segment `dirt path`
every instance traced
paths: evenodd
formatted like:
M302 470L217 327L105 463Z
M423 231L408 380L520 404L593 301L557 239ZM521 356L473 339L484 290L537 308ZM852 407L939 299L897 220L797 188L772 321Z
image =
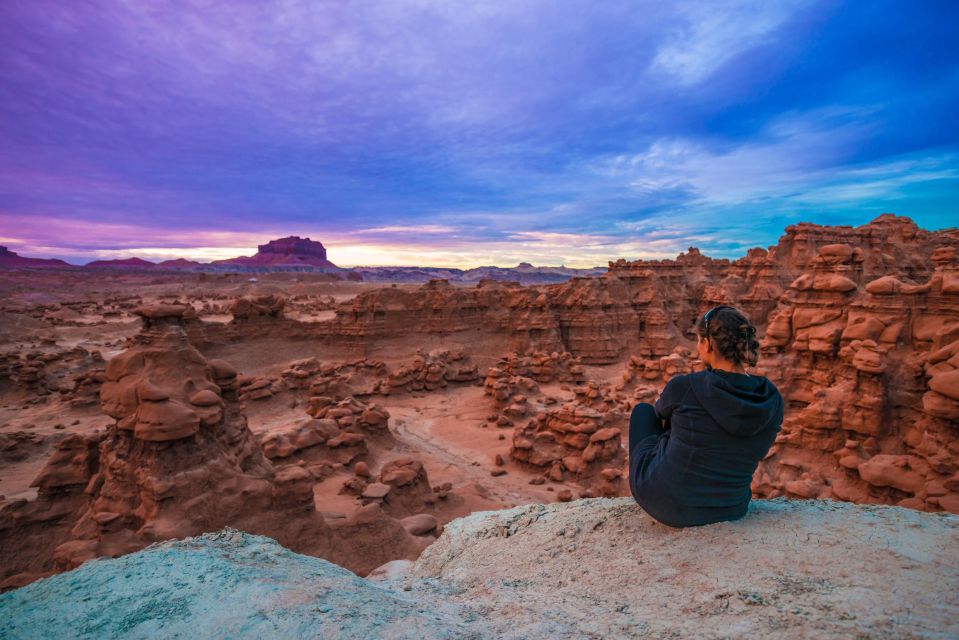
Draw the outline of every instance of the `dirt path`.
M448 481L455 486L473 482L487 489L491 497L508 506L538 502L555 502L558 490L568 487L575 492L579 489L576 485L551 482L545 485L530 485L529 480L539 474L510 460L509 454L513 429L484 428L480 426L485 420L490 404L481 387L466 386L423 396L408 396L387 399L384 404L391 413L391 427L399 440L412 453L424 460L433 485ZM502 455L505 464L499 467L493 462L496 454ZM494 477L490 473L496 469L506 470L506 474Z

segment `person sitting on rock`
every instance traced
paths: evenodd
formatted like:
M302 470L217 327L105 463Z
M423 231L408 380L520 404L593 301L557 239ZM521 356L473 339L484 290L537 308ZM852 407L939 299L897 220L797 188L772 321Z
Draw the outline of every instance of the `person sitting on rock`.
M765 377L746 373L745 366L756 366L759 345L754 327L742 312L725 304L708 310L697 322L697 350L706 370L675 376L669 380L656 404L640 403L632 409L629 428L629 481L634 500L657 521L676 527L692 526L737 519L745 515L751 498L751 480L760 460L766 455L781 428L784 415L784 402L776 386Z

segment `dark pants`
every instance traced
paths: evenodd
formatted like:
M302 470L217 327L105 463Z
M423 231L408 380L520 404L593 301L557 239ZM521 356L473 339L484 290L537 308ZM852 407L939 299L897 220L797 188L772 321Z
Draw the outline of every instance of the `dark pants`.
M628 441L629 465L629 485L634 498L639 503L637 477L641 463L637 455L637 447L644 439L649 439L653 436L658 436L665 432L661 420L656 416L653 405L646 403L639 403L633 409L630 416ZM643 453L648 453L651 447L647 446L643 449Z
M665 432L663 428L662 421L656 416L653 405L646 403L638 403L633 409L630 416L628 444L630 457L632 456L635 446L647 437L654 435L658 436Z

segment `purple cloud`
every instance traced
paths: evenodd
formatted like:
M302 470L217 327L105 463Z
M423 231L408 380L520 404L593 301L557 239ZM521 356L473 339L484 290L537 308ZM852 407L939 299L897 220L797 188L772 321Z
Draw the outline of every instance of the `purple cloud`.
M704 251L718 256L774 242L785 224L828 210L831 219L858 225L887 209L913 216L921 225L936 229L955 219L957 152L957 10L950 4L927 4L920 8L825 1L765 2L432 2L65 2L38 0L0 4L0 234L13 247L76 260L132 249L228 249L254 245L274 235L312 235L334 245L430 248L424 259L512 258L528 248L516 238L610 238L609 251L667 250L637 244L636 225L685 221L683 248L699 237ZM574 254L575 247L553 243L535 249L540 260L557 264ZM720 230L715 220L752 219L753 223Z

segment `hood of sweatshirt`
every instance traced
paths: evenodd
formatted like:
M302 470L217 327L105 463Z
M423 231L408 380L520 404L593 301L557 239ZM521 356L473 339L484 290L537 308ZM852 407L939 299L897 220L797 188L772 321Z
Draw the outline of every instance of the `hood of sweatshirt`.
M755 435L771 427L781 424L784 414L784 402L777 388L764 376L747 376L709 369L689 375L691 388L701 405L722 428L732 435L745 437Z

